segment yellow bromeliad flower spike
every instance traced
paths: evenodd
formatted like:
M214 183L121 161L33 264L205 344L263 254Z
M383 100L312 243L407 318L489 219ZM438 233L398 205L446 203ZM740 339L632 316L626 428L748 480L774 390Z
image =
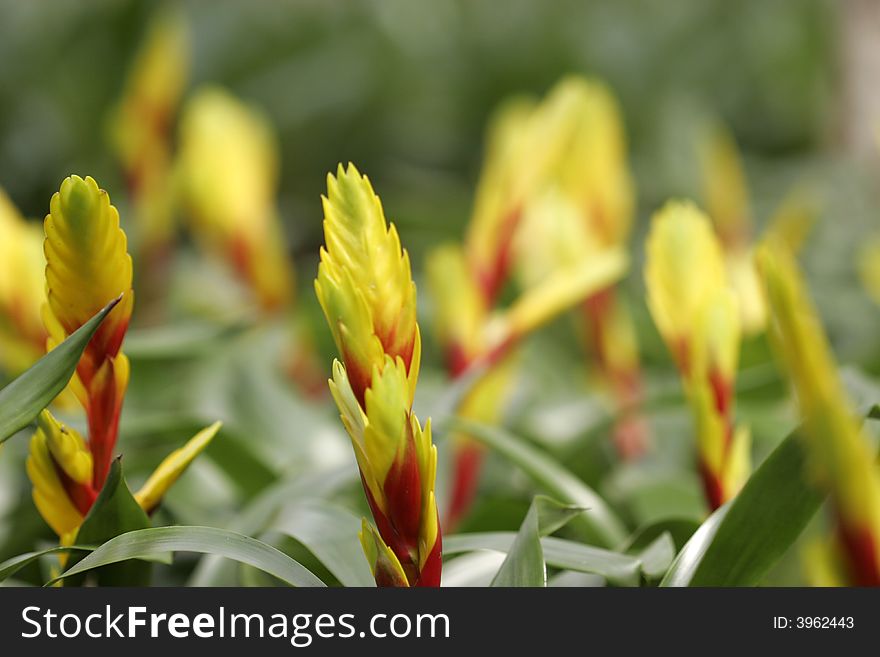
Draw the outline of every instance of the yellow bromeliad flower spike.
M699 468L707 500L712 508L716 508L735 495L748 475L750 439L748 431L734 426L734 397L740 338L739 314L736 297L728 285L721 248L708 218L690 202L670 202L654 215L646 247L645 277L651 314L679 369L695 421L699 456Z
M119 224L119 215L108 196L91 177L70 176L62 183L60 191L52 196L49 214L44 221L45 239L47 301L43 309L43 319L49 335L47 348L52 349L76 330L114 298L123 297L100 327L84 352L70 387L87 413L90 447L95 459L93 485L99 491L108 472L117 438L119 417L129 377L129 363L121 347L133 310L132 261L127 252L127 239Z
M342 359L334 362L330 388L351 439L377 531L365 524L360 538L377 583L381 586L439 586L441 569L441 540L434 492L437 454L431 439L430 420L423 429L412 410L421 354L421 341L416 316L416 291L406 250L402 250L395 226L386 222L381 204L368 179L351 164L345 170L340 164L336 176L328 175L328 194L323 198L325 243L314 287Z
M121 99L111 118L110 138L124 169L129 189L134 201L140 244L149 258L162 256L158 250L166 246L173 234L174 224L171 142L172 121L185 89L189 67L189 36L186 21L179 8L166 7L152 20L130 70Z
M804 423L804 437L810 452L813 471L830 491L837 520L841 550L846 556L848 581L858 585L880 586L880 472L866 432L845 391L827 338L791 252L779 240L766 240L758 249L757 260L770 308L769 334L774 348L788 373L796 393Z
M42 313L48 335L48 349L56 346L116 297L121 299L104 321L84 351L70 386L86 413L88 428L88 441L71 428L66 427L44 410L40 416L37 430L31 441L27 470L33 485L33 498L40 513L65 544L71 542L105 482L114 453L122 404L129 377L129 362L121 348L133 309L132 268L125 234L119 226L119 217L106 192L90 177L71 176L63 181L60 191L53 195L45 222L45 279L46 301ZM184 448L166 459L136 496L145 511L151 512L166 490L220 429L218 423L197 434Z
M603 83L575 76L570 76L560 81L553 89L544 104L548 122L557 124L560 135L557 140L563 150L556 160L554 178L583 214L598 243L605 246L615 246L626 242L631 231L635 202L634 184L627 162L627 142L621 111L613 94Z
M592 254L624 247L630 236L635 204L635 187L627 159L627 140L621 111L611 90L601 82L568 75L553 88L544 104L545 121L556 126L557 136L555 140L561 149L551 175L552 184L560 189L579 214L579 218L588 234ZM635 327L627 306L613 285L589 295L583 306L585 344L601 381L611 393L619 410L619 417L614 429L614 443L623 458L635 458L646 450L646 426L638 412L642 386ZM558 258L566 259L573 245L555 239L560 250ZM525 264L535 257L535 249L524 248L521 257ZM554 230L547 223L546 232Z
M181 124L180 170L183 202L188 213L197 239L206 250L225 259L248 286L263 309L273 311L283 307L293 299L293 268L281 237L281 228L275 205L275 197L279 173L279 158L269 124L262 115L219 88L205 88L195 93L185 108Z
M477 185L473 210L465 238L465 251L469 266L474 273L490 306L494 302L507 278L512 264L511 245L526 201L546 177L560 146L546 121L542 121L538 104L530 98L519 97L509 100L499 108L490 121L485 149L483 165Z
M42 232L38 225L26 222L4 191L0 188L0 367L11 375L17 375L36 361L45 351L46 334L40 314L45 297L44 273L45 263Z

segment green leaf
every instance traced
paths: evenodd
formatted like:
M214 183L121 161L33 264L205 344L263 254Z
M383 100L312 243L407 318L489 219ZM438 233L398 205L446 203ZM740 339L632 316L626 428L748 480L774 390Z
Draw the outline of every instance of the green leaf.
M681 518L673 517L656 521L640 528L629 538L623 546L624 551L631 552L644 549L662 535L667 534L672 540L676 550L680 550L700 527L702 524L690 518Z
M660 586L755 586L796 540L820 506L826 495L810 481L807 466L807 454L800 438L795 431L783 441L751 476L737 497L711 515L683 548L662 581Z
M607 547L614 547L624 542L626 535L625 527L600 496L568 470L541 451L505 430L457 418L452 422L453 426L489 447L515 464L549 495L565 503L585 509L571 521L571 525L577 528L585 540Z
M77 542L88 545L99 545L120 534L152 526L149 518L134 498L123 478L121 456L113 461L104 485L77 533ZM98 574L98 582L103 585L121 585L136 586L149 584L151 575L151 565L143 561L133 561L102 570Z
M126 355L133 359L157 359L190 358L215 348L218 342L236 335L247 329L248 325L243 322L226 324L202 323L190 323L156 327L145 329L129 330L126 337L125 348Z
M35 561L47 555L59 553L78 552L88 552L95 549L91 547L77 546L56 546L40 551L30 552L18 555L0 563L0 583Z
M255 539L219 528L192 526L150 528L133 531L116 537L103 544L62 575L59 579L109 565L133 559L143 558L160 553L180 551L217 555L252 566L265 572L292 586L313 587L323 587L324 583L302 565L277 549Z
M358 533L361 529L361 518L344 509L318 500L290 507L276 522L271 525L270 530L280 532L302 543L330 572L344 587L375 587L375 583L358 537Z
M562 504L544 496L535 496L517 535L500 568L491 583L492 587L545 587L547 582L546 566L540 539L552 533L562 527L582 510L578 507Z
M42 410L63 390L74 373L83 352L99 325L120 300L121 296L110 303L54 349L41 358L31 367L0 391L0 443L4 442L17 432L31 424Z
M298 474L293 477L275 482L253 500L230 521L227 529L243 534L253 535L269 527L283 505L291 500L295 500L299 503L317 498L326 498L343 487L354 484L357 480L357 469L346 464L332 469L318 469ZM236 568L229 561L216 556L207 556L201 560L188 581L188 586L201 587L234 585Z
M650 552L646 551L639 555L624 554L563 539L552 537L541 538L541 543L545 563L554 568L601 575L610 583L623 586L634 586L639 584L643 577L649 578L649 571L655 571L665 549L666 557L664 572L674 556L674 548L667 534L659 540L666 545L658 548L652 544ZM443 550L445 556L481 550L489 550L507 553L511 548L518 534L511 532L486 532L455 535L444 537ZM645 552L650 562L646 564Z

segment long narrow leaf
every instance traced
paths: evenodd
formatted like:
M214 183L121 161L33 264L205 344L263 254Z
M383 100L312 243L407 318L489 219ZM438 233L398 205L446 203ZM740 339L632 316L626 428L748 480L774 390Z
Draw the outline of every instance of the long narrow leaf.
M652 548L649 559L644 558L648 550L639 555L622 554L608 550L554 537L541 538L541 544L546 564L556 568L600 575L613 584L624 586L637 586L643 577L650 578L652 572L656 572L658 565L662 560L658 551L664 551L667 566L674 555L674 548L668 536L661 537L666 546ZM483 550L488 550L505 553L509 552L516 538L516 532L487 532L454 535L444 538L444 556Z
M135 558L142 558L165 552L183 551L219 555L255 567L293 586L310 587L321 587L325 584L301 564L279 550L253 538L218 528L191 526L153 528L133 531L116 537L103 544L73 567L51 582L107 565Z
M547 497L538 495L534 498L512 545L491 584L494 587L545 587L547 583L546 565L540 539L552 533L563 526L580 512L580 508L561 504Z
M0 582L4 581L32 563L45 556L53 554L75 552L88 552L95 549L91 547L77 546L56 546L44 550L25 553L13 557L1 563L0 564Z
M570 472L541 451L505 430L461 419L454 419L453 426L489 447L515 464L549 495L563 502L586 509L572 521L571 526L580 529L585 539L596 542L604 547L614 547L624 542L627 535L623 524L599 495Z
M295 539L301 543L346 587L375 587L375 583L358 537L362 524L361 518L343 508L316 500L294 506L286 510L282 516L270 526L270 530L280 532Z
M64 388L73 375L82 354L100 324L121 299L121 296L110 303L54 349L41 358L31 367L0 391L0 444L33 422L37 416Z
M684 547L663 580L660 586L751 586L757 584L794 542L817 511L826 495L811 482L806 465L807 457L802 440L795 431L787 437L752 475L736 498L710 516Z

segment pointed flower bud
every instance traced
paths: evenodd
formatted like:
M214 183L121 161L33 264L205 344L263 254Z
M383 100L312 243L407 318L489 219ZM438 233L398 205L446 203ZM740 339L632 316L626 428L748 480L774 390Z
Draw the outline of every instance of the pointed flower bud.
M90 447L94 457L94 487L99 490L108 471L117 437L119 417L129 376L129 360L120 350L131 316L134 298L132 290L132 261L127 252L127 239L119 224L119 217L106 192L90 177L71 176L63 181L60 191L53 195L44 225L46 236L45 244L47 301L43 311L43 318L49 334L48 347L53 348L77 329L113 299L122 296L121 300L97 331L84 353L71 386L86 411L89 425Z
M473 211L465 239L465 248L469 265L474 272L486 299L490 303L494 301L506 281L512 264L511 247L524 203L546 173L551 151L546 140L541 142L537 120L536 102L527 98L515 98L502 105L492 118L489 126L482 169L477 186Z
M690 349L693 342L693 332L707 300L725 286L725 274L721 249L708 218L689 202L669 202L654 216L646 245L645 281L647 289L649 309L660 332L681 370L687 374L690 368Z
M199 432L182 447L174 451L165 458L135 495L136 500L143 510L149 514L157 507L166 493L185 471L194 460L210 443L220 430L222 423L218 421Z
M126 176L137 222L139 245L145 250L147 259L159 257L174 233L175 223L171 144L171 127L187 82L189 67L189 37L187 24L180 8L165 7L151 20L126 79L122 96L111 118L110 138ZM152 275L148 264L144 269L145 274Z
M325 243L314 288L344 362L335 361L330 388L352 442L365 490L378 531L361 533L365 551L380 585L401 584L400 569L408 586L439 586L441 543L434 489L437 457L428 422L423 429L411 410L419 367L421 343L416 318L416 289L411 277L408 254L402 250L395 226L386 224L382 207L367 178L350 165L347 170L340 165L336 177L328 176L328 195L323 199ZM388 556L390 551L397 558L397 564Z
M48 411L44 410L39 417L37 430L31 439L30 452L27 462L27 471L33 486L32 495L39 512L57 535L64 536L76 531L96 498L96 494L92 488L92 458L85 441L78 432L59 423Z
M555 130L558 153L555 163L554 177L582 215L598 243L605 247L622 245L629 236L635 204L634 186L627 162L627 143L622 115L616 99L609 88L601 82L568 75L553 87L542 107L543 120Z
M750 443L747 431L734 429L735 380L740 346L740 325L738 301L726 278L721 248L708 218L693 205L685 202L670 202L654 216L646 247L647 255L645 273L649 309L662 336L678 365L695 421L700 471L707 499L713 510L734 496L748 475L748 455Z
M805 436L812 458L812 467L830 491L838 519L841 544L847 556L851 582L861 585L880 585L880 475L868 437L843 387L831 348L793 257L779 241L770 240L762 243L758 253L758 263L770 307L769 333L773 345L787 371L795 390L804 422Z
M225 259L252 291L263 309L273 311L290 302L293 294L293 270L285 247L275 201L278 180L279 160L274 137L268 122L262 115L220 88L206 88L197 92L188 103L182 119L180 169L184 203L197 239L206 250Z
M743 247L747 248L752 238L753 222L749 198L749 190L738 147L732 135L721 122L713 122L704 126L699 142L699 156L703 178L703 195L707 212L712 219L725 250L735 250Z

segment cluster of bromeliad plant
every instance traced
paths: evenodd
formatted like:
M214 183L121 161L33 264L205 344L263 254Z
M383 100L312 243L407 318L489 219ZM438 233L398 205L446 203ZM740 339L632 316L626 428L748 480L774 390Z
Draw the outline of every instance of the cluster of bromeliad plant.
M614 410L613 444L620 459L635 460L651 449L663 449L663 436L650 437L642 412L642 366L631 307L636 303L618 286L629 270L628 247L636 205L621 115L611 92L601 83L568 76L540 100L520 98L504 104L492 121L471 220L461 242L438 245L427 256L425 269L436 334L450 382L458 391L454 414L466 421L443 426L453 454L449 500L437 500L438 455L429 419L422 424L413 411L422 347L411 261L370 182L352 164L329 176L323 203L325 236L314 289L339 353L328 384L351 442L373 523L363 520L360 543L379 586L440 586L443 538L466 516L477 493L486 446L468 427L499 424L511 392L522 339L557 316L576 308L585 354ZM715 126L701 140L705 212L691 201L670 201L652 216L645 246L644 276L648 309L677 369L693 420L696 461L708 511L729 509L752 476L750 431L736 415L736 377L742 335L766 332L798 396L809 477L829 492L838 534L820 550L825 583L880 584L880 475L869 437L842 385L831 351L794 259L809 217L800 200L783 206L760 241L755 241L744 176L731 138ZM220 430L217 422L166 458L138 492L129 494L115 456L120 416L131 370L122 345L135 306L132 261L117 211L94 179L70 176L51 199L42 232L21 218L9 200L0 196L0 358L5 369L26 379L79 334L81 343L68 386L51 404L65 413L80 405L86 417L87 435L59 421L48 407L37 409L27 465L35 504L64 547L86 551L122 533L144 529L166 491ZM222 89L197 90L181 113L179 146L172 149L171 123L185 86L186 35L177 18L164 15L150 34L113 121L113 137L129 187L148 322L161 321L164 265L173 249L176 214L185 215L198 245L226 262L246 285L261 315L293 311L293 265L284 248L275 200L279 161L267 122ZM300 339L289 369L302 389L314 391L318 360ZM114 499L128 508L123 525L109 526L106 509ZM868 255L864 271L876 281L876 258ZM534 520L542 535L561 525Z

